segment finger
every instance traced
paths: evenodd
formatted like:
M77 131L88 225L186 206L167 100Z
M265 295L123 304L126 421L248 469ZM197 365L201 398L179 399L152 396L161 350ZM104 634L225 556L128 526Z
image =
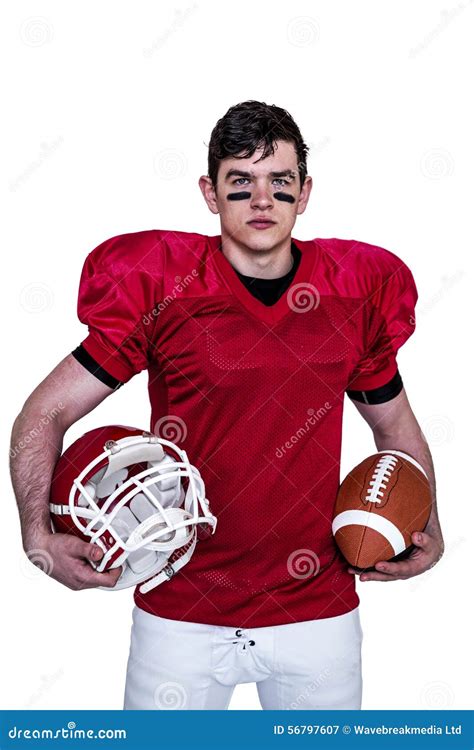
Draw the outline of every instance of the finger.
M100 585L111 588L115 586L119 579L122 573L122 566L111 570L105 573L99 574L101 578Z
M96 544L86 543L84 549L83 556L89 561L96 564L102 559L104 553L101 547Z
M422 572L426 569L426 560L424 561L419 558L416 560L410 560L390 563L386 561L380 562L376 564L376 570L393 576L402 577L408 577L416 575Z
M378 581L385 582L398 580L405 577L403 576L394 576L389 574L385 574L376 572L372 572L368 573L362 573L360 576L360 582L373 581Z
M119 579L122 572L122 567L117 568L101 573L97 573L94 569L87 565L87 570L82 571L82 581L79 588L96 588L98 587L113 588Z
M348 567L348 572L352 574L361 576L364 575L369 575L369 572L373 572L366 569L355 570L354 568ZM375 564L379 566L379 563Z
M102 557L104 553L99 545L84 541L76 537L70 536L67 540L67 545L68 553L75 557L85 559L91 562L98 562Z

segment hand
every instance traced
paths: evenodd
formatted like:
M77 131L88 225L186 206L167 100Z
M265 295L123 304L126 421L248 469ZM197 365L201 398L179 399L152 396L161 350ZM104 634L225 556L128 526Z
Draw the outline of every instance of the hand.
M91 562L98 563L104 554L102 550L97 544L91 544L71 535L52 532L35 539L34 548L30 545L25 547L25 552L30 561L48 575L72 590L78 590L102 586L112 588L116 583L122 571L121 567L115 568L109 571L100 573L93 568Z
M390 581L407 579L423 573L436 565L443 555L444 549L443 539L440 533L430 533L424 532L414 532L411 537L415 548L406 560L395 562L381 561L376 564L376 571L360 572L360 581ZM358 573L350 566L347 571L354 574Z

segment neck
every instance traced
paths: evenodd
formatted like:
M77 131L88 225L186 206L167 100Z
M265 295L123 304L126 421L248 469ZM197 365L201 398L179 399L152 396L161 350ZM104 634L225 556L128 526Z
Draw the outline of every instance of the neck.
M294 261L291 251L291 236L282 243L269 249L255 249L236 243L233 239L227 238L222 234L221 248L224 255L235 270L246 276L265 279L279 278L287 274L292 268Z

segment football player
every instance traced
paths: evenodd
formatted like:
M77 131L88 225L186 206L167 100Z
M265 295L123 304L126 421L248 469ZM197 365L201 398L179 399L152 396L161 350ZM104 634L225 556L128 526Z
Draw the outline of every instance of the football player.
M179 426L178 442L201 472L218 524L215 535L197 548L187 567L148 594L136 591L124 707L131 709L227 709L235 684L255 681L263 709L359 709L361 705L361 629L355 577L336 548L330 527L339 480L342 419L345 393L371 427L377 449L399 449L415 457L430 477L434 503L428 527L413 535L415 550L406 561L379 563L376 571L360 575L360 580L391 581L420 574L436 563L444 548L436 510L434 473L428 446L406 396L396 359L397 351L414 331L416 286L408 266L391 251L361 241L335 238L301 240L292 235L296 219L307 207L313 183L307 172L308 148L293 117L281 107L248 100L230 108L213 129L209 143L208 172L198 182L208 209L220 219L220 231L214 236L162 228L119 235L105 240L86 257L80 283L77 315L88 328L88 335L29 396L15 423L11 442L18 444L36 425L40 411L62 401L64 409L12 460L12 476L20 513L24 550L45 549L53 563L48 573L71 589L115 585L121 570L98 573L89 564L102 550L71 536L51 533L48 505L49 481L67 429L142 370L147 370L152 432L164 436L170 424Z

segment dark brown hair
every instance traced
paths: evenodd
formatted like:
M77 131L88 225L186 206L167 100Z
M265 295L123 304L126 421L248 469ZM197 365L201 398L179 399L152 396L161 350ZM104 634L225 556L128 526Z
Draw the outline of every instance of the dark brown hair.
M217 177L220 160L230 156L244 158L250 158L259 147L264 149L260 160L274 153L274 143L278 140L293 142L296 151L301 188L307 173L307 165L306 161L309 148L303 141L299 128L290 114L285 110L275 105L269 105L264 102L249 100L231 107L222 118L218 120L211 134L208 153L208 174L215 189L217 185Z

